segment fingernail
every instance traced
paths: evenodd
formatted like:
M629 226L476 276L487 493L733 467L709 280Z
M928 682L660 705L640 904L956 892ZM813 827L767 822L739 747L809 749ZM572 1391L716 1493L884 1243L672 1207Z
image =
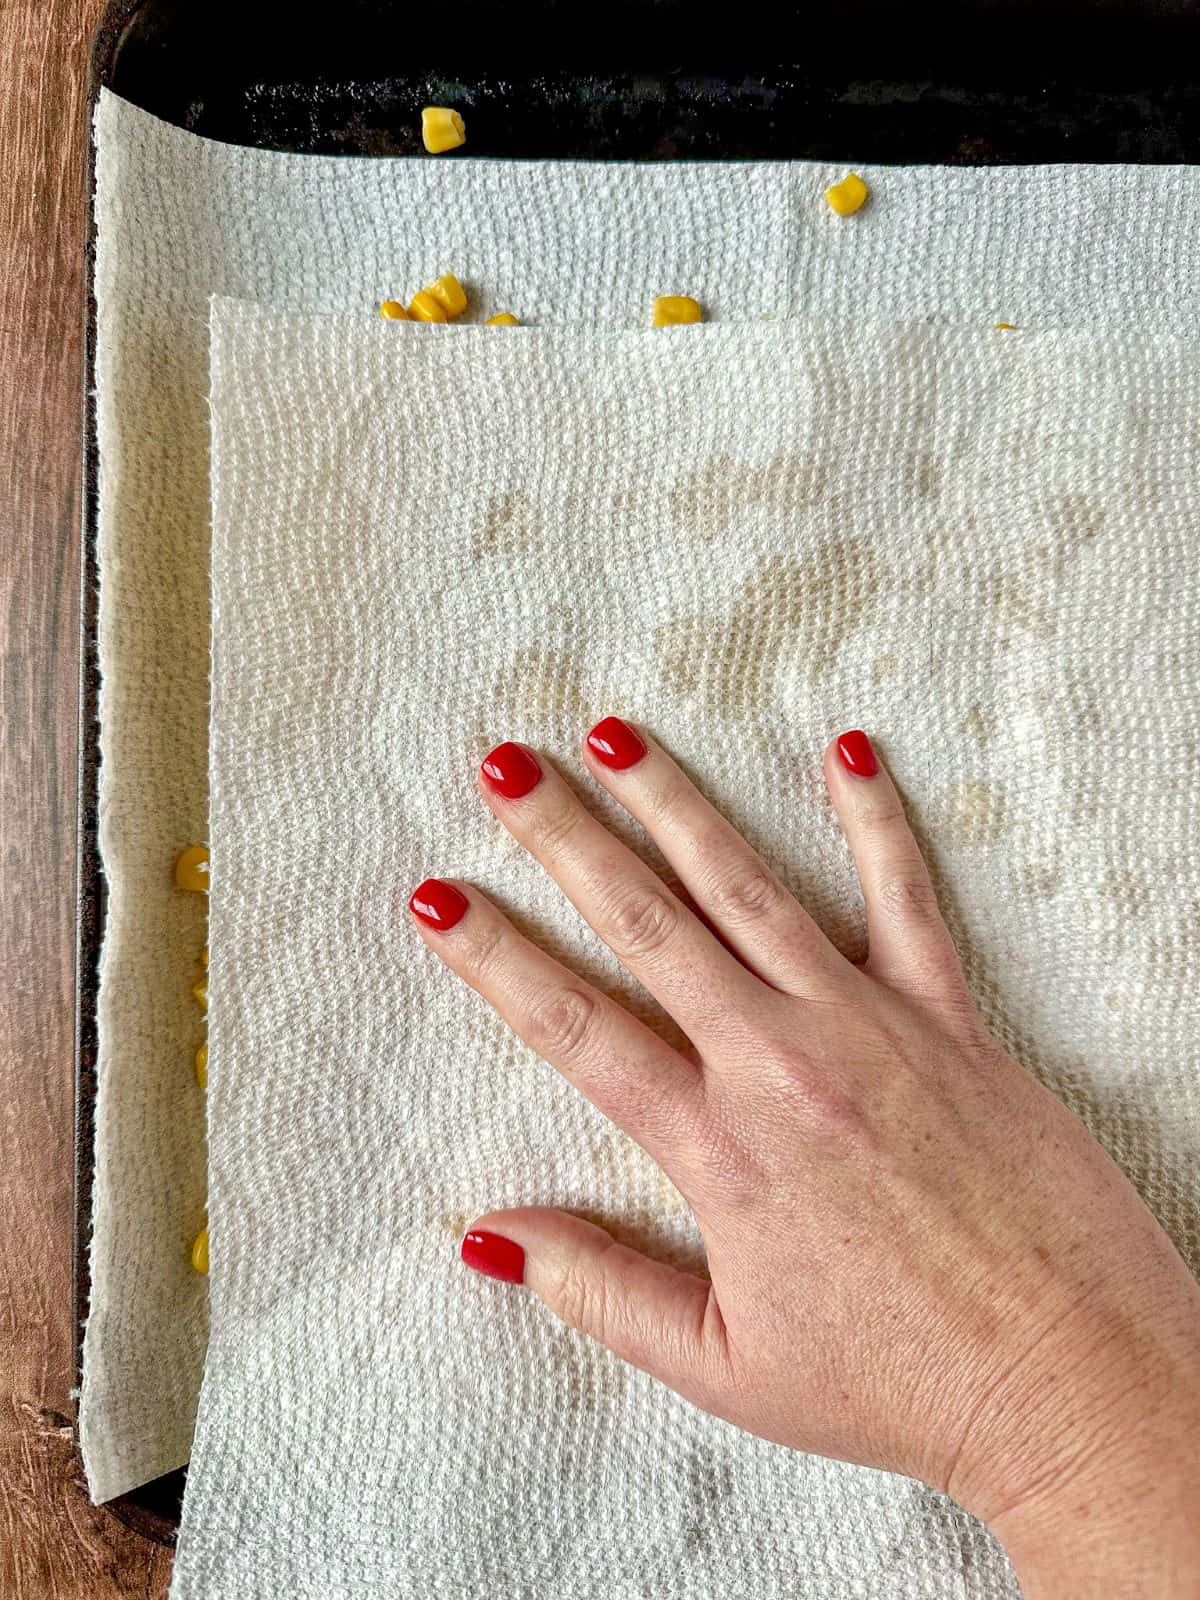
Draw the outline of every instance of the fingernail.
M481 764L481 770L490 787L505 798L518 799L532 791L542 778L542 770L534 758L523 747L511 742L505 742L493 749Z
M627 770L645 756L647 748L641 737L629 724L614 716L608 716L597 723L587 735L586 743L601 763L614 770Z
M470 1231L464 1236L461 1247L461 1260L469 1267L486 1276L510 1283L523 1283L525 1254L522 1247L503 1236L487 1231Z
M878 764L871 742L866 733L860 730L851 730L839 736L837 743L838 754L845 768L857 777L868 778L873 777L878 772Z
M454 885L435 878L428 878L421 883L411 896L409 902L410 909L425 923L444 932L456 925L466 913L469 907L468 899Z

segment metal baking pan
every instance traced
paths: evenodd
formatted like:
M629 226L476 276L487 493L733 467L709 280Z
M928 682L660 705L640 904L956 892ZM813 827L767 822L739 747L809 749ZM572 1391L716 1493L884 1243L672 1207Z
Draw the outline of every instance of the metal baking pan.
M352 0L304 9L244 0L112 0L93 39L88 116L102 85L178 126L221 141L290 151L357 156L420 155L419 110L426 103L453 104L468 115L469 156L627 160L852 158L863 163L1009 164L1059 161L1185 163L1200 156L1200 84L1182 77L1194 56L1200 16L1191 0L1014 4L988 0L916 8L898 1L762 6L741 16L675 0L513 4L474 0L416 11L382 0ZM93 161L89 158L82 584L77 948L75 1312L80 1331L87 1308L96 1045L95 998L106 902L97 848L96 780L98 767L96 621L97 457L94 404L94 221L90 215ZM114 1502L117 1515L152 1539L173 1543L185 1474L178 1471Z

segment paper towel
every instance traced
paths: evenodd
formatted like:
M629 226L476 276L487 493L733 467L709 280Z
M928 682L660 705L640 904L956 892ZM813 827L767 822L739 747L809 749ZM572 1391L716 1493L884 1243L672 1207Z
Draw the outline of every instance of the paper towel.
M470 286L475 317L510 308L530 322L589 327L644 324L653 294L692 291L716 320L752 320L809 310L844 323L864 313L1043 326L1081 318L1095 331L1194 324L1200 183L1195 169L1057 166L1000 169L864 168L874 190L870 206L853 219L835 219L819 196L844 169L826 164L654 164L338 159L239 149L179 131L104 90L97 109L97 377L100 454L101 849L110 893L98 1007L99 1063L90 1316L85 1343L79 1427L92 1496L102 1501L186 1460L206 1336L206 1288L186 1262L205 1202L202 1105L190 1075L201 1024L190 994L204 932L202 906L171 887L173 856L207 830L208 518L208 297L214 290L296 310L362 308L455 269Z
M907 793L985 1017L1004 1041L1089 1120L1196 1265L1200 865L1185 845L1200 824L1194 537L1198 372L1190 340L1142 331L1005 333L933 330L871 319L637 333L424 330L360 318L296 318L218 302L214 325L213 1011L210 1094L213 1330L173 1591L176 1600L386 1596L467 1600L992 1599L1017 1593L1004 1556L957 1507L910 1481L789 1453L705 1416L558 1322L530 1296L473 1277L456 1260L460 1230L478 1210L524 1202L576 1207L673 1259L697 1250L689 1214L652 1164L434 959L407 925L406 894L429 871L476 881L575 966L654 1015L551 882L478 801L474 767L491 743L513 736L545 749L625 838L638 831L579 770L578 739L603 712L639 719L666 741L846 948L861 941L859 893L821 782L820 749L840 727L866 725Z

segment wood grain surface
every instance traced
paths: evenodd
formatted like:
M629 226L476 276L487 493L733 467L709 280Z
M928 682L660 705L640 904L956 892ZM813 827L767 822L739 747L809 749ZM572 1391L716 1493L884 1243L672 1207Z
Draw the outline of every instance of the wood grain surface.
M71 1313L73 937L82 328L84 245L84 104L88 48L103 0L0 0L0 758L0 1560L0 1595L6 1600L107 1600L114 1596L162 1597L169 1577L170 1554L132 1534L112 1514L89 1504L71 1433L74 1344Z

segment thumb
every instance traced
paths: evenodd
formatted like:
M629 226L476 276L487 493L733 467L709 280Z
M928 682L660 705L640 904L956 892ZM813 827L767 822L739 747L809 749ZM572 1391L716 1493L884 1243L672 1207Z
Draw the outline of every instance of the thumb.
M493 1212L479 1218L466 1233L460 1250L463 1262L477 1271L510 1283L525 1283L556 1316L700 1405L713 1410L728 1366L727 1334L715 1293L709 1281L652 1259L615 1241L604 1229L567 1212L549 1208L524 1208Z

